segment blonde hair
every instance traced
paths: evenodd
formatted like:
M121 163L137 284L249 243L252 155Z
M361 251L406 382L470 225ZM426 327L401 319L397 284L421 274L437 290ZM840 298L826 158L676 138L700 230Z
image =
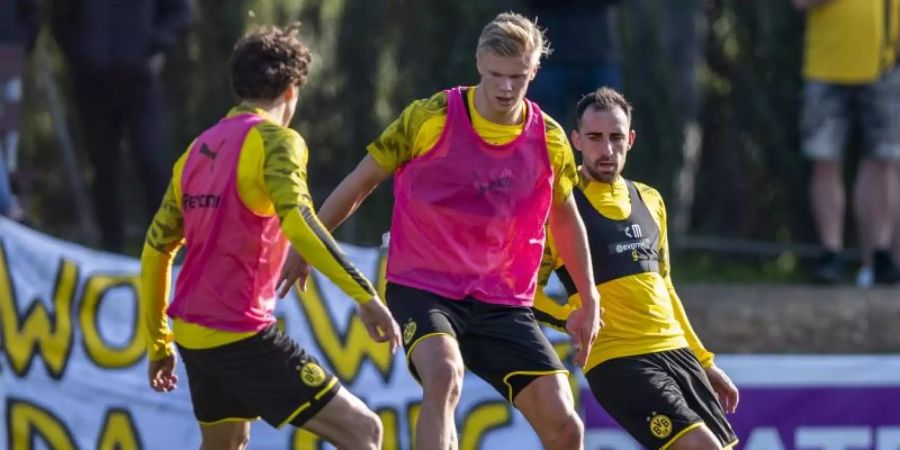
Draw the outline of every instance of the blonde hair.
M477 54L483 51L489 51L499 56L508 57L532 57L534 64L538 63L542 55L549 55L552 51L542 29L533 21L517 13L510 12L500 14L491 22L484 27L478 40Z

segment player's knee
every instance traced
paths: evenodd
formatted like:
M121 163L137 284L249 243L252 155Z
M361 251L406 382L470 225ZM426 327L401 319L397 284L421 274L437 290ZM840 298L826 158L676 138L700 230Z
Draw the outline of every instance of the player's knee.
M577 415L571 414L559 418L553 426L547 426L549 434L544 437L545 442L548 448L562 450L569 450L582 448L583 437L584 433L583 423Z
M561 440L566 444L566 448L580 448L584 437L584 427L580 418L576 415L571 415L568 420L564 423L561 435Z
M428 377L422 380L423 384L424 393L426 397L437 399L442 399L448 403L455 404L459 399L464 373L464 368L461 363L450 359L445 359L435 365L429 373Z
M367 409L359 412L354 417L349 427L351 431L345 435L353 442L346 442L346 448L355 448L376 450L381 448L383 437L383 427L380 418L372 411Z

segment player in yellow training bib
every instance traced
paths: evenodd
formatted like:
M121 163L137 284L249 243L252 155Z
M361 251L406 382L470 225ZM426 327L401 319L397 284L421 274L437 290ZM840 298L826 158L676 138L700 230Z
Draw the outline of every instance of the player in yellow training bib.
M606 411L645 447L652 449L689 450L717 450L731 447L738 441L723 413L735 411L739 393L726 375L713 364L713 355L704 348L692 329L670 279L664 203L658 192L650 187L621 177L627 154L637 136L631 128L631 106L620 93L608 88L602 88L583 97L576 108L576 129L572 133L573 144L583 155L579 184L573 192L587 231L595 282L603 300L605 325L597 337L583 369L594 395ZM556 271L569 296L568 305L559 305L539 289L534 306L537 319L562 329L570 313L581 301L567 270L556 254L555 236L549 236L538 282L544 287L552 271Z

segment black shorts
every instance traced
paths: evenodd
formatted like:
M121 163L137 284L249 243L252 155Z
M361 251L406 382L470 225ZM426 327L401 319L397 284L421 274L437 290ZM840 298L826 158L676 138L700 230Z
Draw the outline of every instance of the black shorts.
M737 443L738 439L728 422L704 371L691 350L684 348L674 350L613 359L603 362L587 372L586 377L593 393L598 402L623 428L648 449L659 449L667 447L684 434L704 424L710 429L723 447L728 448Z
M187 349L178 345L178 350L185 364L195 416L202 425L228 421L263 419L272 426L280 427L288 423L299 427L323 408L337 393L340 387L338 380L289 337L273 325L250 337L236 342L208 349Z
M530 308L490 304L473 299L451 300L430 292L393 283L387 283L386 298L389 309L401 327L409 368L414 378L420 379L410 358L411 352L419 342L428 337L442 334L451 336L457 340L466 367L493 387L510 402L532 381L541 376L568 372L562 364L557 354L537 323Z

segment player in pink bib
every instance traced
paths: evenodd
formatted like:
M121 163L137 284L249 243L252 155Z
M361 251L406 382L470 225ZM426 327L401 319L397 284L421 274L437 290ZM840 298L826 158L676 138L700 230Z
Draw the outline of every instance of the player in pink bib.
M415 449L452 450L459 446L454 417L466 367L486 381L524 414L547 450L583 449L583 426L575 410L564 367L537 324L529 307L534 296L548 218L567 264L575 266L573 279L586 300L569 321L569 330L579 350L575 360L581 365L599 326L599 295L594 286L584 229L571 193L577 178L573 156L563 129L524 96L537 70L540 56L547 51L542 32L531 20L511 12L497 16L482 32L475 57L481 78L478 86L453 88L412 104L368 148L369 154L325 201L318 214L326 226L333 228L340 224L379 183L394 175L394 204L387 268L386 302L403 329L403 339L411 372L422 384L423 400L415 434ZM301 258L291 255L283 277L290 281L305 274Z
M201 449L246 449L251 421L259 418L276 427L287 425L306 428L339 448L376 450L382 448L381 420L309 354L275 325L276 282L290 244L359 304L360 318L375 341L390 342L392 350L400 344L399 329L370 282L352 265L316 217L306 183L307 148L300 134L287 127L297 108L297 94L306 81L311 57L308 49L297 39L295 25L286 30L267 26L244 37L236 44L231 59L232 85L241 101L223 119L199 135L174 165L173 178L149 231L142 255L141 288L142 317L147 335L150 387L164 393L177 386L175 346L185 365L193 408L201 429ZM166 307L173 256L183 243L188 251L177 280L172 304ZM173 319L171 331L166 317Z
M522 133L508 144L496 145L487 142L476 133L469 120L464 99L465 87L445 91L448 103L446 125L436 145L424 155L409 162L396 172L394 187L395 206L392 219L386 279L393 283L428 291L454 300L470 296L484 303L513 306L529 306L533 298L536 285L535 274L541 259L544 239L544 224L547 220L552 193L553 173L547 152L543 118L537 105L528 101Z

